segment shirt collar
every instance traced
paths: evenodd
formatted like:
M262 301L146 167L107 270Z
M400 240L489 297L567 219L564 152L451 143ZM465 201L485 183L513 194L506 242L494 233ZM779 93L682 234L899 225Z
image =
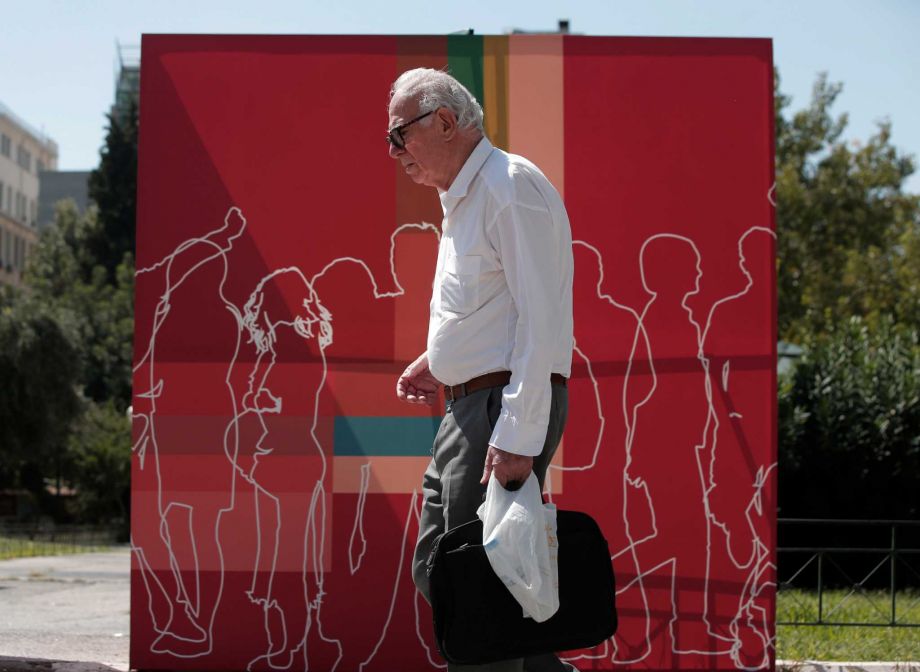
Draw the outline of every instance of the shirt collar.
M492 152L493 146L487 138L483 137L476 146L462 167L448 190L444 191L439 189L439 196L445 213L458 200L466 196L469 186Z

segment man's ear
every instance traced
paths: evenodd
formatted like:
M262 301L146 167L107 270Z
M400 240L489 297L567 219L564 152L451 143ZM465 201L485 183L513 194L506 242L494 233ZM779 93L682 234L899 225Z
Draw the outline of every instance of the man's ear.
M438 130L444 141L450 141L456 134L458 130L458 125L456 116L449 108L441 107L436 114L436 122Z

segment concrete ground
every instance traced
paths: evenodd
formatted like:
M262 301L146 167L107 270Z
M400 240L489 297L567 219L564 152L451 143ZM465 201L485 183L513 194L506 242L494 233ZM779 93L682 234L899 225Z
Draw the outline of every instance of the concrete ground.
M0 560L0 672L117 672L129 670L129 581L130 551L126 548L112 552L9 560ZM834 663L778 661L777 670L801 672L901 672L920 669L917 663Z
M0 561L0 672L12 671L97 672L128 669L129 653L129 581L130 551L126 548L110 552L5 560Z

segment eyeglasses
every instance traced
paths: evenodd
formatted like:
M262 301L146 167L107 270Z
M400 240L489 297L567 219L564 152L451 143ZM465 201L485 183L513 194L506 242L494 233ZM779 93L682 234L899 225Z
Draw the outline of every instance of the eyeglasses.
M395 127L388 131L386 138L387 142L398 149L405 149L405 140L403 136L402 131L411 125L432 114L436 110L431 110L405 123Z

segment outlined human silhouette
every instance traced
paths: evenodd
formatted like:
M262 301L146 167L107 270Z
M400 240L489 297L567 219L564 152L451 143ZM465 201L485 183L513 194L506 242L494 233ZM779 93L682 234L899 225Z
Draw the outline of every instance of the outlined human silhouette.
M134 492L154 492L156 515L136 518L132 531L132 552L145 588L149 615L157 635L150 650L180 658L196 658L213 651L214 624L224 587L224 559L220 541L220 519L232 506L234 490L234 469L218 456L229 450L221 423L208 420L216 414L232 415L236 403L231 390L219 376L199 376L182 367L182 361L195 362L213 355L217 334L235 333L239 313L223 292L229 269L227 256L247 225L239 208L230 207L221 226L200 237L187 239L154 265L137 270L138 293L160 297L150 315L139 316L138 324L148 328L136 337L136 347L142 349L133 366L135 391L132 417L136 427L133 449L135 456ZM187 486L195 480L185 463L176 463L172 458L190 453L219 457L207 460L209 482L220 484L218 497L204 496Z
M774 543L770 514L773 509L771 480L775 477L775 464L756 450L763 437L770 436L774 422L770 394L775 361L773 356L772 301L774 245L775 232L763 227L752 227L739 236L737 265L744 280L742 288L716 301L710 309L701 340L701 359L707 372L707 396L710 406L708 490L713 537L710 573L734 584L728 592L737 602L730 630L735 639L731 654L737 668L758 669L769 664L769 654L775 640L770 613L775 579L771 553ZM727 604L720 611L731 613Z
M387 398L392 385L393 368L402 366L401 359L409 357L427 329L427 306L440 232L432 223L402 224L390 234L390 274L375 274L364 260L347 256L332 260L310 280L336 318L345 323L327 352L331 361L347 363L358 360L380 370L378 377L369 371L358 390L347 390L345 379L337 381L337 393L346 397L373 395L378 382L384 385ZM418 649L401 651L401 660L427 660L432 669L445 667L437 660L427 627L423 626L415 587L408 566L417 533L421 496L415 485L404 501L395 493L381 500L378 494L368 493L372 477L370 457L361 471L361 484L347 546L347 572L339 571L330 583L329 602L341 611L344 603L350 611L354 595L369 583L387 586L386 591L362 603L362 626L337 633L344 645L346 668L364 671L386 669L381 653L398 618L415 617ZM393 538L402 539L397 555L385 558L381 554L381 545L393 552ZM377 335L369 340L368 333Z
M640 324L648 345L648 360L631 359L627 370L628 387L634 377L651 376L652 393L626 410L630 414L626 474L628 486L645 492L651 511L652 534L643 537L643 531L633 531L634 517L630 505L638 499L627 497L626 525L635 544L631 550L641 572L630 589L638 590L644 604L670 604L670 616L665 619L646 610L645 633L622 632L618 640L630 649L617 652L616 663L641 662L651 653L653 640L663 636L672 655L691 654L727 654L728 638L714 631L709 618L708 589L709 517L705 476L704 434L709 413L705 371L698 354L702 330L686 301L698 292L702 273L700 253L688 237L665 233L649 237L640 250L640 270L643 286L650 296L640 315Z
M267 272L244 301L233 302L223 294L234 243L247 226L240 211L231 207L221 228L187 241L154 265L138 270L138 283L156 283L158 300L135 369L138 393L134 403L136 468L159 497L155 526L139 526L131 539L157 636L153 650L173 657L194 658L211 652L224 583L222 517L245 502L257 521L249 599L263 611L263 649L251 660L250 669L317 669L317 661L343 661L350 652L346 635L329 631L321 616L331 601L351 599L341 591L329 592L329 556L332 446L317 429L332 345L336 301L329 300L335 269L351 268L346 300L412 305L426 288L421 278L400 281L398 268L413 261L399 243L407 235L438 233L431 224L402 225L391 235L391 278L376 276L364 261L350 256L333 259L311 278L294 266ZM618 604L643 609L647 620L637 618L595 654L618 665L646 660L653 638L666 637L673 653L685 653L684 638L710 643L703 655L728 654L737 668L760 668L772 643L768 610L774 585L767 495L776 465L752 462L739 437L755 435L768 418L746 390L763 386L749 377L769 371L751 368L744 334L770 328L743 316L762 308L770 281L760 261L774 234L757 226L740 237L738 263L747 285L714 303L703 325L686 305L701 281L700 257L691 240L665 233L647 240L640 257L643 284L651 297L640 313L614 299L604 282L603 257L590 243L574 241L581 292L576 293L576 315L606 315L602 331L577 334L575 359L586 367L585 440L571 445L564 464L553 467L575 489L579 478L613 480L603 504L623 527L611 530L611 550L619 578ZM166 420L178 385L185 395L207 395L210 412L223 407L231 422L197 429L225 465L207 480L225 483L224 496L206 502L181 495L179 474L158 468L162 459L183 449ZM420 655L434 668L441 666L427 636L427 607L405 599L408 555L383 558L364 535L366 508L356 507L345 564L352 575L385 570L391 595L385 611L378 614L379 636L353 658L363 672L381 668L378 654L399 618L414 614ZM233 349L224 375L175 379L166 344L179 341L192 350L212 347L217 333ZM701 633L688 632L688 614L708 616L707 582L730 574L743 588L729 626L703 624ZM418 526L419 495L408 492L399 523L406 551ZM191 312L205 317L211 331L189 334L180 317ZM676 616L656 630L654 612L665 592ZM743 473L749 498L738 499L738 473ZM361 326L338 321L335 336ZM293 473L286 467L294 457L303 458ZM295 474L301 493L289 492ZM680 513L689 521L682 527L674 522ZM212 568L203 582L198 568ZM239 487L253 495L236 499ZM577 498L578 490L565 489L565 496Z
M567 484L563 491L568 506L592 512L603 526L609 545L619 585L627 587L619 589L618 602L624 615L620 623L631 617L624 614L646 609L643 603L629 604L636 591L628 591L628 586L640 572L631 549L636 541L629 534L650 534L650 516L646 514L644 526L639 509L646 508L644 491L628 486L626 478L626 462L630 415L625 411L640 402L652 389L650 378L637 376L627 379L626 374L630 360L647 358L647 345L637 311L613 298L614 289L606 286L604 259L600 251L588 242L577 240L572 242L575 265L574 305L575 341L573 365L583 366L586 376L574 375L570 385L571 395L581 392L586 402L571 406L564 465L553 465L548 472L547 485L552 485L554 473L563 471ZM567 659L576 664L578 660L606 658L615 658L619 647L615 637L588 653ZM631 506L632 526L626 524L626 496L641 498ZM600 489L589 486L601 480L611 486Z
M325 636L321 620L326 556L327 497L331 495L331 446L324 446L316 434L319 396L325 380L324 350L333 339L331 317L303 273L295 267L273 270L258 283L241 311L247 357L235 356L230 365L230 379L241 380L240 369L246 372L240 412L230 425L240 439L240 452L236 463L242 477L253 486L256 527L256 552L249 599L262 608L268 649L250 662L249 669L290 669L299 660L309 669L311 643L332 646L341 658L340 643Z

